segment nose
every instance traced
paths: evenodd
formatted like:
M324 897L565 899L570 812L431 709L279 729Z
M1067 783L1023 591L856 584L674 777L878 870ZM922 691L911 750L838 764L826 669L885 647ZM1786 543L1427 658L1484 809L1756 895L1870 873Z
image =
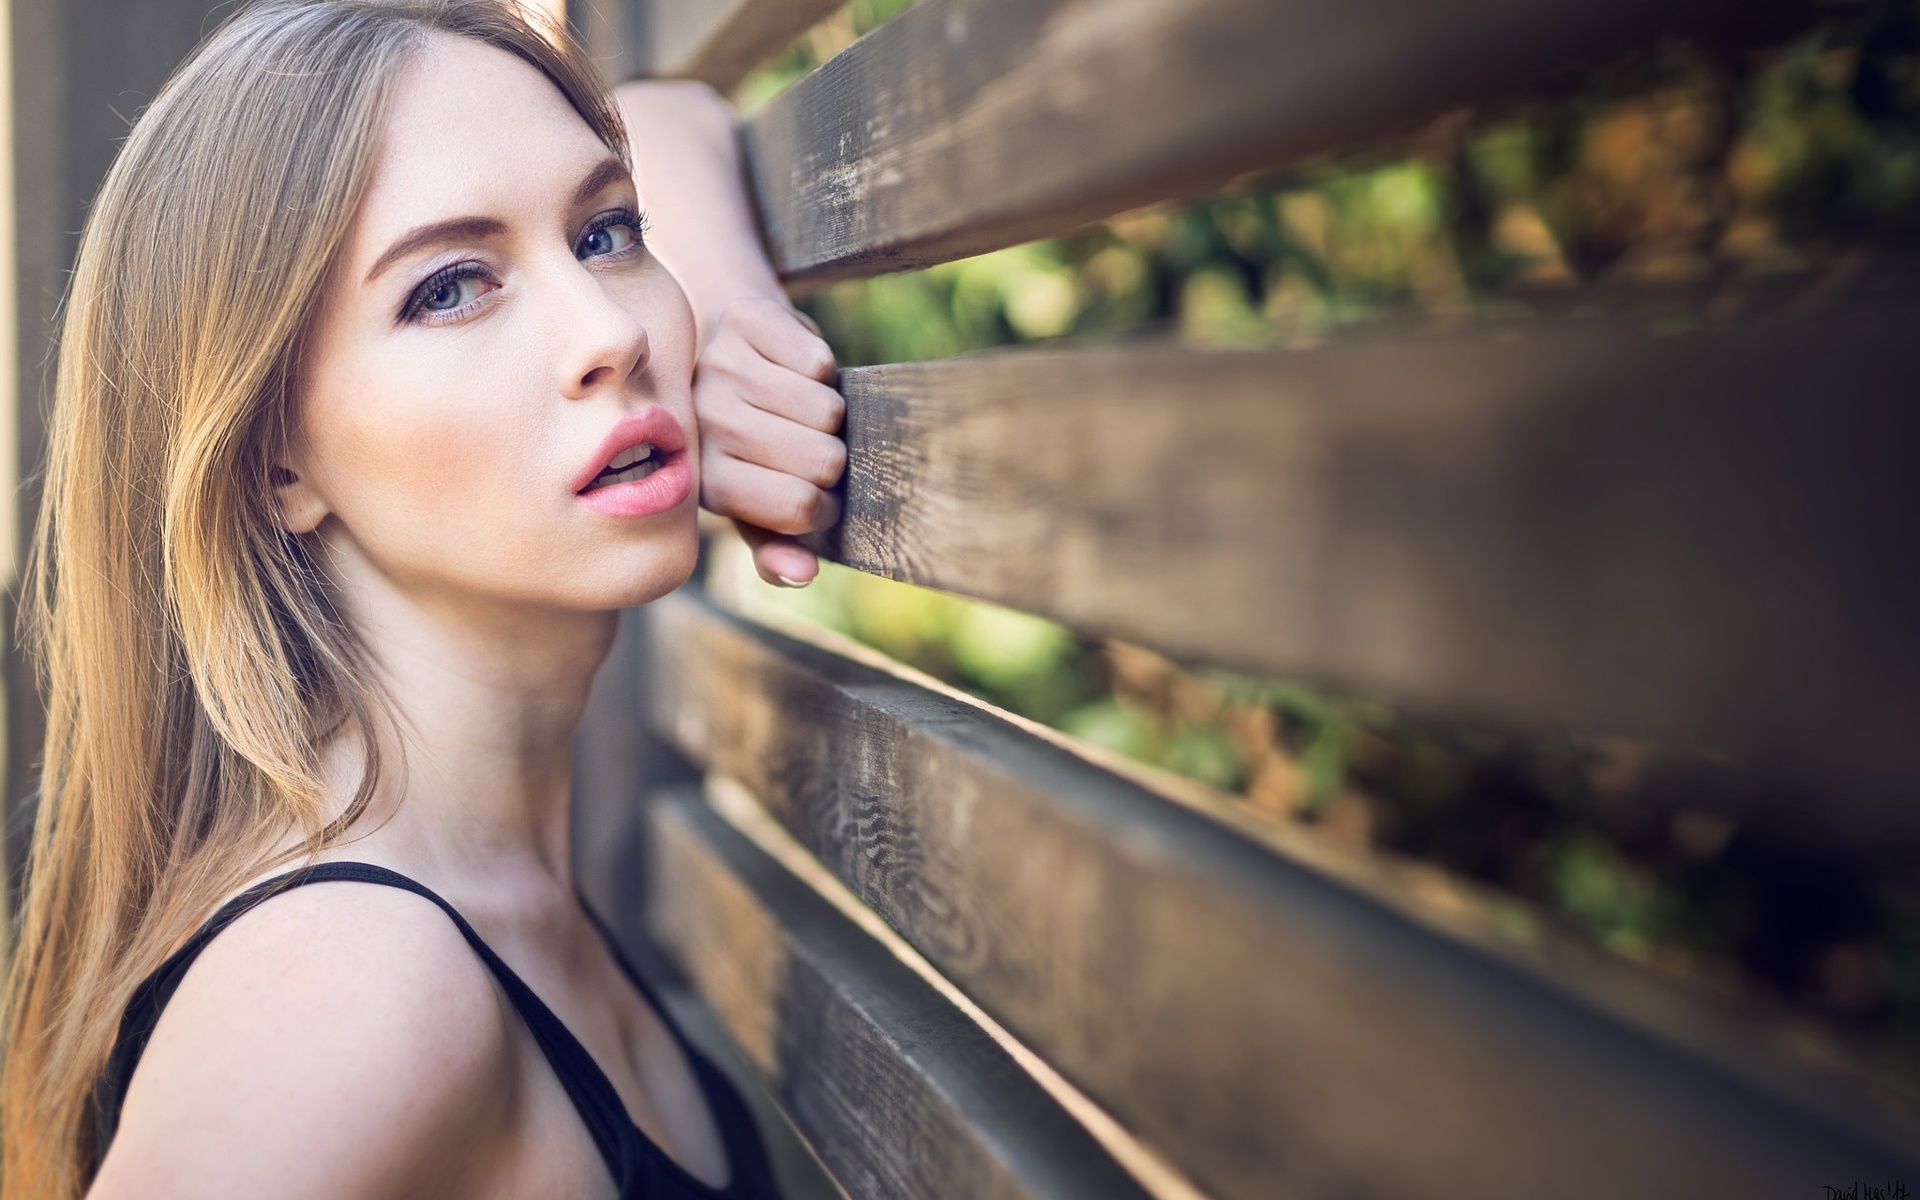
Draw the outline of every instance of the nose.
M623 305L594 273L577 263L567 274L563 304L556 306L558 344L562 346L562 392L568 399L583 399L618 385L644 370L651 356L647 330L639 315Z

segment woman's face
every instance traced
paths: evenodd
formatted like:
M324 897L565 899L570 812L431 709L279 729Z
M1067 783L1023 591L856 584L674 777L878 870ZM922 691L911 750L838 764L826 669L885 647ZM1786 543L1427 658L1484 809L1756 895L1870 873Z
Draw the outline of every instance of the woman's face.
M283 518L292 532L320 531L332 569L346 587L381 586L433 605L502 602L521 608L605 610L650 600L683 583L694 565L697 445L690 394L695 345L692 315L677 282L641 243L635 188L626 170L547 79L513 55L467 39L439 35L408 68L396 88L373 176L326 288L300 379L297 428L285 465L298 478L279 487Z

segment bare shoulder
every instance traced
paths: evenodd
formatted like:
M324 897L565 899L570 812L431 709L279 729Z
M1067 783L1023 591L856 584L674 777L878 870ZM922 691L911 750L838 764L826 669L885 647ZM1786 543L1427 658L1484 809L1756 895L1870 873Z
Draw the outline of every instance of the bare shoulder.
M513 1112L516 1061L512 1017L486 970L448 917L425 898L385 886L328 882L292 890L260 904L211 941L170 1000L136 1072L95 1195L342 1197L465 1195Z

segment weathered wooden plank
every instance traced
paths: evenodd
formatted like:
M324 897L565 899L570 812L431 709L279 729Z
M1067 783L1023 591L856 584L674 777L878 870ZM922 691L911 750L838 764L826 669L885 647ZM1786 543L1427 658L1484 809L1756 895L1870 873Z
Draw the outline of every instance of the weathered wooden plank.
M630 891L644 853L644 820L636 814L636 797L643 783L649 789L699 781L700 772L664 741L635 726L652 656L648 652L647 624L640 609L622 613L620 629L595 682L575 740L572 779L571 857L576 880L583 892L601 902L601 908L610 918L638 901L638 894Z
M1643 37L1737 11L1749 22L1791 0L1640 0L1545 4L1527 0L1389 0L1372 4L1309 3L1295 0L921 0L746 118L743 134L775 262L789 278L827 278L922 266L1043 236L1144 203L1217 185L1240 173L1394 132L1461 103L1492 99Z
M676 971L647 933L645 923L647 836L651 815L646 798L637 794L642 779L649 788L661 788L670 780L697 784L698 774L676 771L664 746L635 727L643 647L643 623L637 610L623 614L622 630L595 685L577 742L572 801L572 865L576 887L613 931L629 961L646 980L669 1017L708 1058L736 1084L756 1123L782 1197L794 1200L845 1200L844 1195L767 1089L766 1082L683 975Z
M694 792L673 790L653 800L647 912L654 935L691 977L853 1200L1030 1197L1144 1199L1146 1195L989 1035L886 949L712 812Z
M1472 332L1360 334L1309 349L1210 354L1169 349L994 355L843 371L849 453L844 524L820 548L862 570L989 599L1187 657L1375 693L1416 708L1676 741L1748 754L1763 771L1846 793L1818 817L1857 823L1859 833L1920 829L1910 798L1920 765L1920 481L1907 452L1920 442L1920 407L1911 403L1910 331L1920 319L1920 290L1812 315L1792 310L1683 334L1656 334L1626 318L1539 318Z
M1206 1190L1228 1200L1335 1195L1415 1197L1793 1195L1824 1180L1915 1172L1911 1155L1811 1112L1812 1085L1793 1074L1795 1092L1753 1079L1771 1057L1744 1041L1684 1049L1503 959L1445 936L1365 893L1106 772L975 707L727 616L684 594L650 609L660 659L649 704L654 721L692 756L742 781L798 840L983 1009Z
M652 6L651 51L653 74L702 80L721 90L730 90L754 68L786 47L791 41L841 6L842 0L657 0Z
M576 0L568 6L570 21L613 82L641 76L697 79L727 92L756 68L842 4L845 0Z

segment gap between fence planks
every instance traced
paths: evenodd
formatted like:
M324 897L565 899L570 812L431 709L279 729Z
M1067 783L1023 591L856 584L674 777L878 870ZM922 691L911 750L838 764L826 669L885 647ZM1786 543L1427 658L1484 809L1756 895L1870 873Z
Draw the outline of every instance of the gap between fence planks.
M1628 317L1547 316L1455 332L1381 332L1337 337L1319 348L1210 353L1167 348L995 354L842 371L849 455L844 522L817 547L862 571L979 597L1202 662L1327 684L1461 719L1629 736L1749 754L1756 768L1833 793L1817 816L1835 836L1920 838L1920 812L1907 802L1920 775L1920 537L1920 480L1909 454L1920 441L1920 409L1906 401L1920 288L1816 315L1792 311L1727 327L1661 335Z
M693 789L661 792L651 803L648 922L654 935L687 971L852 1200L963 1200L974 1197L1148 1200L1148 1195L993 1039L918 975L709 809Z
M1377 903L965 705L728 617L684 595L652 606L658 658L648 711L690 756L742 781L801 844L992 1017L1207 1191L1227 1200L1336 1191L1426 1197L1757 1193L1780 1179L1900 1170L1901 1156L1856 1133L1790 1103L1573 1000L1557 988L1437 935Z
M1588 0L1544 4L1529 0L1392 0L1372 4L1221 0L921 0L744 118L743 137L774 264L789 278L816 280L924 266L1056 233L1149 202L1205 190L1241 174L1397 132L1461 104L1496 98L1641 39L1738 10L1755 20L1755 4L1724 0ZM1789 0L1757 0L1766 11L1791 7Z

